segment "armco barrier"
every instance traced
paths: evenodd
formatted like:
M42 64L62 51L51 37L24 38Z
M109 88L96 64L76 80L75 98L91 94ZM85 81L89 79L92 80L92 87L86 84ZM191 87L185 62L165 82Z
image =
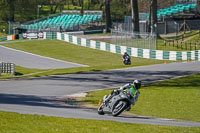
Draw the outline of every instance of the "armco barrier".
M15 40L15 35L7 35L9 36L2 37L1 36L0 41L13 40Z
M15 72L15 64L11 63L8 63L0 62L0 73L4 73L13 74L14 76Z
M130 47L126 46L120 46L103 42L93 41L95 40L90 40L83 38L78 37L67 34L61 33L57 33L57 38L58 40L62 40L67 42L81 46L82 46L95 49L111 52L113 53L124 54L124 52L126 52L131 56L145 58L163 60L170 60L174 61L179 60L199 60L200 62L200 50L192 51L182 51L184 52L176 51L172 51L154 50L146 49Z
M57 39L57 33L55 32L45 32L46 35L45 36L46 38L44 39Z
M1 36L0 41L6 41L7 40L7 36L6 37L2 37Z

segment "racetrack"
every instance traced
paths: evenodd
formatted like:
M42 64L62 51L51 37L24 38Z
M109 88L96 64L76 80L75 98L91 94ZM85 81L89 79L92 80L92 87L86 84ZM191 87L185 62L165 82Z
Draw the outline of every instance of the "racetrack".
M192 74L200 72L200 62L184 62L182 63L177 63L163 64L140 67L113 70L74 74L59 75L37 78L33 78L13 80L8 80L0 81L0 110L7 111L23 113L32 114L39 114L51 116L55 116L75 118L93 119L102 120L111 120L123 122L137 123L141 123L158 125L181 126L196 127L200 127L200 123L196 122L183 122L170 120L160 119L156 119L148 117L144 117L132 116L123 115L119 117L113 117L108 115L102 116L98 115L96 109L82 107L78 106L62 104L58 101L59 98L67 95L99 89L118 87L137 78L138 79L143 81L143 83L149 83L178 77Z
M19 50L17 50L2 46L0 46L0 62L4 62L13 63L20 66L28 68L45 69L58 69L65 68L82 67L88 67L87 65L83 65L75 63L64 61L47 57L37 55L26 52ZM13 42L4 42L7 43L13 43L16 41L11 41Z

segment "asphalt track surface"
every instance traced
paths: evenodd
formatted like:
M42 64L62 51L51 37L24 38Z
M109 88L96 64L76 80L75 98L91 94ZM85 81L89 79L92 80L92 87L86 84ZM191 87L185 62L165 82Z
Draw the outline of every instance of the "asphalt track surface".
M34 114L72 118L94 119L99 120L110 120L122 122L137 123L157 125L182 126L180 127L200 127L200 123L196 122L187 122L164 119L158 119L149 117L122 115L118 117L114 117L107 115L102 116L98 115L96 109L73 105L67 104L62 104L59 100L68 95L100 89L112 88L121 86L136 79L142 80L143 83L149 83L168 79L175 78L200 72L200 62L186 62L181 63L177 63L163 64L147 66L131 68L123 69L119 69L106 71L88 72L90 73L85 72L76 74L56 75L52 76L37 78L32 78L13 80L0 80L0 110L4 111L24 113L27 114Z
M19 50L17 50L9 48L2 46L0 46L0 62L4 62L13 63L20 66L28 68L43 69L60 69L65 68L82 67L88 67L85 65L83 65L75 63L68 62L60 60L47 57L37 55L26 52ZM12 41L10 42L2 42L5 43L13 43L17 41Z

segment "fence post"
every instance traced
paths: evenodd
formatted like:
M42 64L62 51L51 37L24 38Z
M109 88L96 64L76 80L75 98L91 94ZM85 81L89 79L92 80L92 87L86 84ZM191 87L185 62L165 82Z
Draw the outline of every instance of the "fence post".
M185 43L185 47L187 51L187 43Z
M177 44L177 49L178 47L178 42ZM181 43L182 43L182 42L181 41Z
M184 34L182 34L182 42L184 39Z
M194 43L195 47L195 51L196 49L196 43Z
M182 44L181 42L181 50L182 48L183 42ZM185 43L186 43L186 42L185 41Z
M12 64L12 68L11 71L12 69L12 74L15 75L15 64Z

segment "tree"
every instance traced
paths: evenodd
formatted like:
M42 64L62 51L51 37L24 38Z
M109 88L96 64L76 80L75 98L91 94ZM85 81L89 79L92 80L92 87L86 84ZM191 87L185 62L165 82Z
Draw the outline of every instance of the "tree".
M9 9L10 13L9 17L9 21L14 21L15 19L15 0L10 0L8 1L9 5Z
M151 8L152 8L151 11L152 11L151 18L152 32L156 33L154 32L156 32L157 22L157 0L152 0L151 5L152 5Z
M110 32L110 29L112 25L111 20L110 7L110 0L105 0L105 9L106 23L106 32Z
M139 16L138 5L138 1L136 0L131 0L131 5L132 17L132 21L134 25L133 33L134 32L139 32Z
M91 2L92 1L88 0L88 7L87 7L89 11L90 7L90 4Z
M50 8L50 12L51 14L56 13L56 11L58 7L62 9L64 4L66 4L66 0L50 0L49 3Z
M150 29L151 33L155 33L157 38L160 38L160 36L157 31L157 26L158 28L157 23L157 0L151 0L150 9L151 7L150 12L151 10L150 17L150 24L151 28Z
M82 16L83 14L84 8L83 10L84 6L84 1L83 0L79 0L81 3L81 12Z

